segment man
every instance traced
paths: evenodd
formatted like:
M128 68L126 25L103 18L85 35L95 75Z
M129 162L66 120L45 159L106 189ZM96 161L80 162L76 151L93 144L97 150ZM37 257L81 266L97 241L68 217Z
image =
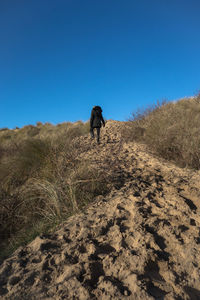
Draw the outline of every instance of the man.
M102 115L102 110L100 106L94 106L91 113L90 122L90 130L91 138L94 139L94 128L96 128L97 132L97 143L100 144L100 129L103 122L103 126L105 127L105 122Z

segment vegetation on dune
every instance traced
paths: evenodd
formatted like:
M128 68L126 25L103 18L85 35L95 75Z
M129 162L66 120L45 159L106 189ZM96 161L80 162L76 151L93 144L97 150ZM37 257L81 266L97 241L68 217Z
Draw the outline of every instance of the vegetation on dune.
M0 226L1 248L0 259L4 258L19 246L24 244L31 240L37 235L47 230L60 222L77 210L82 208L100 194L106 194L108 191L109 176L104 174L101 170L97 171L89 161L78 158L81 153L88 150L87 147L80 146L80 141L76 138L88 134L89 127L89 123L78 122L74 124L68 123L61 124L54 126L50 124L33 126L26 126L21 129L15 130L5 130L1 132L0 139L0 200L1 204L0 209Z
M138 141L147 144L154 153L167 160L172 161L181 167L188 167L196 170L200 169L200 95L193 98L187 98L174 102L163 102L144 110L132 114L129 124L129 128L124 133L126 141Z
M0 130L0 250L0 261L18 247L30 241L37 235L54 227L70 215L82 209L99 195L105 195L115 186L119 185L118 174L118 164L115 160L116 154L111 163L105 156L104 168L93 162L91 157L81 158L82 154L87 153L90 147L90 143L84 143L84 135L89 134L89 122L84 124L80 121L75 123L65 123L55 126L49 123L42 124L38 122L36 126L29 125L11 130L4 128ZM164 102L133 114L130 120L123 127L123 142L134 141L145 143L154 153L167 160L175 162L179 166L200 169L200 94L196 97L184 99L173 103Z

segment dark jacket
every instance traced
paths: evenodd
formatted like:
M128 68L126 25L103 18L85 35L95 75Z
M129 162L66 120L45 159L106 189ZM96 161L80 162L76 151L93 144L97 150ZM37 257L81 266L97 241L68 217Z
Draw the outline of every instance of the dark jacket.
M100 128L102 123L103 123L104 127L105 126L105 122L102 115L102 110L100 106L94 106L91 113L90 122L90 127L93 128Z

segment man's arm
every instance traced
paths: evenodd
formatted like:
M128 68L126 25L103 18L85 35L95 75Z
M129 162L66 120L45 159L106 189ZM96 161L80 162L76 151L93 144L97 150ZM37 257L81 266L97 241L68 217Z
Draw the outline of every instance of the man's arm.
M92 110L90 120L90 126L92 129L94 117L94 112Z
M104 128L105 126L105 122L103 116L101 114L101 120L103 124Z

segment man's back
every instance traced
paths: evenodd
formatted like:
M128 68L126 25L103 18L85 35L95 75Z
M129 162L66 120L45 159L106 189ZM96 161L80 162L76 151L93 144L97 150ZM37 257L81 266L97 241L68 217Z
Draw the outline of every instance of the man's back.
M97 139L98 145L100 142L100 129L102 124L102 122L105 127L105 122L102 115L102 110L100 106L94 106L91 113L90 122L90 133L93 140L94 136L94 128L96 128L97 132Z
M102 114L102 110L100 106L94 106L92 110L90 121L90 124L91 128L97 128L99 127L100 129L102 122L105 126L104 118L103 120Z

